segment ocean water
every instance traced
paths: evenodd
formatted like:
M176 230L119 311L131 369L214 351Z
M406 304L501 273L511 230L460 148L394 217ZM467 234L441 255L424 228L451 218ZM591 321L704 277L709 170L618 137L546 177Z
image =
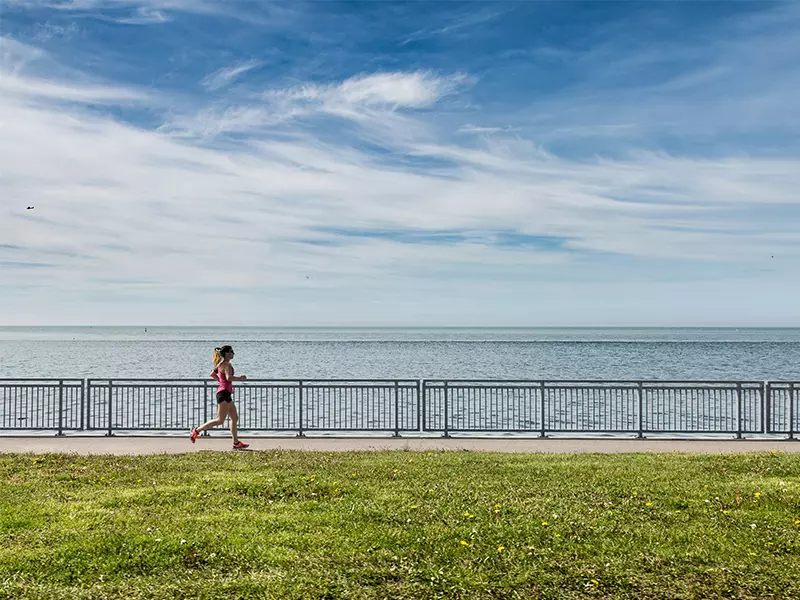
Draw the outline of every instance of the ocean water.
M0 327L0 378L205 378L210 370L213 347L228 343L234 345L236 371L251 378L354 378L495 379L756 380L800 380L800 328L767 329L743 328L277 328L113 327Z

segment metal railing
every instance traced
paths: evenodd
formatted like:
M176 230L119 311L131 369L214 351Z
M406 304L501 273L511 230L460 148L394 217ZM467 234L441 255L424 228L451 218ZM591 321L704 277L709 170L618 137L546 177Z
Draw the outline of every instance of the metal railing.
M265 379L236 384L235 395L241 430L280 432L384 432L398 436L402 433L519 433L546 436L550 434L623 434L641 437L654 433L687 435L728 434L741 438L753 435L784 435L791 439L800 438L800 382L710 381L599 381L485 380L305 380ZM215 383L199 379L0 379L0 431L97 431L109 435L123 431L185 431L216 416Z
M0 379L0 430L55 430L59 436L66 430L83 429L85 384L83 380L77 379Z
M578 381L529 381L450 380L424 382L425 412L424 430L441 431L446 436L453 432L501 432L538 433L542 438L549 433L604 433L635 434L639 437L652 433L697 434L721 433L734 434L739 438L747 434L764 433L765 387L764 382Z
M419 430L419 382L414 380L248 380L246 384L236 386L235 393L240 429L255 431L296 431L300 436L309 431L362 431L399 433ZM105 430L109 436L116 430L184 430L203 423L216 416L215 384L201 380L109 380L89 379L86 383L87 393L86 428L90 430Z
M765 414L766 432L776 434L786 434L789 439L796 439L800 431L800 388L800 382L766 382L766 393L769 401L765 403Z

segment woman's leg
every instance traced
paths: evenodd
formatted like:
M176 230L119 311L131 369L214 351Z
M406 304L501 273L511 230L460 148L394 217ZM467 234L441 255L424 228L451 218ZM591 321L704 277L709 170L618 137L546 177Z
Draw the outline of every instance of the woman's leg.
M235 444L239 441L238 438L238 412L236 407L234 403L230 401L228 411L229 421L229 425L233 440L233 444Z
M202 432L206 430L214 427L223 425L226 417L228 413L228 409L226 405L229 405L230 403L224 401L222 402L218 402L218 409L216 418L210 420L196 429L198 432Z

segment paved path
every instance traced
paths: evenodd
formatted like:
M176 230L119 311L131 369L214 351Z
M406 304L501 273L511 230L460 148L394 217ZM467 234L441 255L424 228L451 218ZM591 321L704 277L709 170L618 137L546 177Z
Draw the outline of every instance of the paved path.
M583 453L680 452L712 454L773 451L800 452L800 442L784 440L741 440L565 439L524 439L413 437L401 438L353 437L341 438L319 437L255 437L246 439L253 450L296 450L329 452L340 451L407 450L421 451L442 450L460 450L514 453ZM0 453L61 453L129 455L166 453L175 454L205 451L230 451L230 437L214 436L199 439L193 446L186 437L169 436L69 437L0 437Z

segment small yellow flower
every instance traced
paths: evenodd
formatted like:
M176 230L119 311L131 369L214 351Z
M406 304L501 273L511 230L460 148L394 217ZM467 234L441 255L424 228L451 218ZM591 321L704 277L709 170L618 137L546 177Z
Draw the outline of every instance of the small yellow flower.
M548 526L548 522L544 521L540 524L543 526Z
M728 515L730 511L728 510L723 510L722 513L727 515L727 513Z
M502 552L505 548L505 547L501 545L499 546L498 547L498 552Z
M418 508L417 505L413 505L412 504L411 509L416 509Z
M794 523L796 525L800 525L800 518L799 520L795 520Z
M756 556L756 553L754 552L749 552L749 555L752 556Z
M648 502L644 504L646 505L644 506L649 507L653 505L653 503L652 502Z
M761 494L760 492L756 492L755 494L755 498L760 498Z
M682 511L680 510L676 510L675 513L679 513Z
M460 544L464 546L469 546L469 543L466 541L461 539Z
M591 582L593 584L596 586L600 585L599 584L599 581L595 579L592 579Z

